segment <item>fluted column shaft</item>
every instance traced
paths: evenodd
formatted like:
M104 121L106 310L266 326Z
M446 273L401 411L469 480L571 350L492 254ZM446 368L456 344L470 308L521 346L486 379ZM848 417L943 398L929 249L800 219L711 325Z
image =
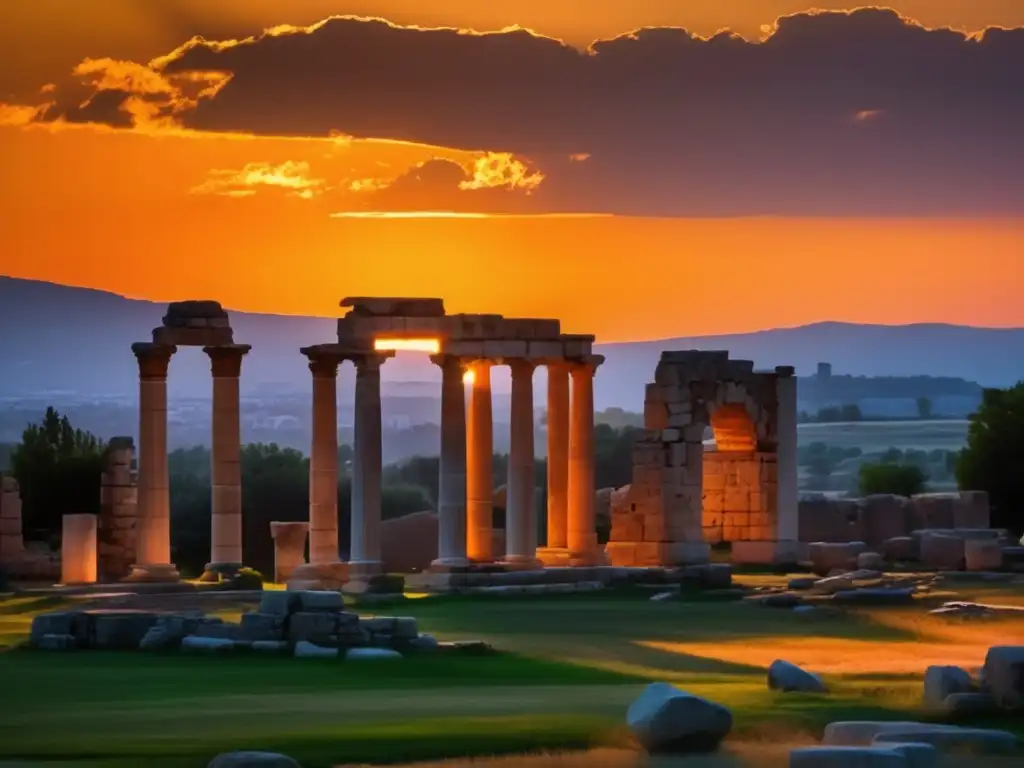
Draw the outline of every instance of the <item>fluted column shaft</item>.
M573 561L585 564L593 562L598 557L595 511L594 460L594 412L593 381L594 373L602 358L596 357L574 365L571 370L572 390L570 414L569 469L568 496L569 500L567 543Z
M510 364L512 383L511 391L510 450L508 465L506 523L506 551L505 560L511 563L536 564L536 520L534 478L533 378L534 364L526 360L511 360Z
M203 348L210 358L213 381L211 476L212 493L211 504L211 554L208 569L218 566L239 566L243 563L242 540L242 507L240 449L241 444L240 425L240 402L239 381L242 359L252 348L247 345L227 345Z
M431 565L437 568L461 567L467 565L466 548L466 432L465 397L463 379L464 368L461 359L450 355L437 355L431 359L442 368L441 449L439 473L439 525L438 558Z
M369 354L355 359L356 371L354 426L354 448L352 481L350 574L357 572L364 575L379 573L382 569L380 535L381 513L382 436L380 368L386 357L378 354Z
M313 388L312 423L312 441L310 463L310 498L309 521L310 562L313 566L339 562L337 497L338 487L337 375L339 359L325 356L311 358L309 365L312 374Z
M565 363L555 362L548 365L547 411L547 548L567 548L568 487L569 465L569 369Z
M176 350L176 346L148 343L133 344L132 350L138 360L140 377L139 412L138 503L136 559L131 578L142 580L176 580L179 576L170 558L170 517L167 438L167 375L170 359Z
M487 361L477 361L472 364L473 377L468 412L467 441L467 557L474 562L489 562L494 559L493 546L493 431L492 398L490 372L491 364Z

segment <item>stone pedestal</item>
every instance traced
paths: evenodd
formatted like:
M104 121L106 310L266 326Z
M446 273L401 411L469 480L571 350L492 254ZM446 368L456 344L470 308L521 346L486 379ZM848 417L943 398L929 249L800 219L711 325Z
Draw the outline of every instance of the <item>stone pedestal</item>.
M594 457L594 414L593 381L594 375L603 358L596 356L576 364L571 368L572 386L570 414L567 543L573 565L593 565L602 563L604 558L597 545L595 510Z
M100 581L116 581L127 577L136 561L137 515L137 476L132 466L134 459L134 445L131 437L114 437L109 443L105 467L101 480L101 500L98 524L98 577Z
M21 556L24 551L24 545L22 525L22 512L20 492L17 482L13 476L0 476L0 562L8 563Z
M442 370L441 446L439 488L439 507L438 558L431 564L432 568L443 570L468 566L470 562L466 555L466 428L464 374L462 361L457 357L450 355L439 355L431 358Z
M89 514L63 515L62 526L61 565L61 583L65 585L82 584L94 584L97 580L97 516Z
M239 381L242 358L251 350L249 345L206 346L203 351L210 357L213 382L212 406L211 497L211 553L207 571L225 574L242 567L242 513L240 447L240 404Z
M177 569L170 561L170 521L167 455L167 372L170 359L176 350L174 346L149 343L136 343L131 348L138 361L140 374L139 418L139 439L138 504L136 560L128 579L141 581L175 581L180 578Z
M516 359L509 361L512 376L510 425L511 439L508 466L506 519L506 550L503 562L516 567L537 567L541 564L536 555L536 536L537 524L535 510L534 467L533 391L532 384L534 365L531 361Z
M475 563L486 563L494 560L493 539L493 425L491 380L490 376L491 364L487 361L476 361L472 365L473 378L467 420L467 557Z
M306 563L305 555L307 538L309 527L309 522L270 522L270 528L271 536L274 542L275 565L274 576L274 582L280 584L288 582L296 569Z
M374 575L382 571L380 532L381 516L382 435L380 379L380 366L389 355L369 354L355 360L356 368L354 450L352 481L351 525L351 549L348 567L349 577Z

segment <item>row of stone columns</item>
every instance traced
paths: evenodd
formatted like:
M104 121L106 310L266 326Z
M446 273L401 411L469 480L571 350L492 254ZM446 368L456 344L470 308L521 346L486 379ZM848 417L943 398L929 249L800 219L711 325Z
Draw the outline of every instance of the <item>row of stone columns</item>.
M167 377L170 359L177 350L176 346L151 343L137 343L131 346L139 364L139 439L136 562L129 578L140 580L175 580L180 576L170 558L170 514L168 468L167 414ZM247 345L204 346L204 352L210 357L213 381L211 474L211 560L207 570L238 568L242 562L242 544L239 381L242 359L252 348Z

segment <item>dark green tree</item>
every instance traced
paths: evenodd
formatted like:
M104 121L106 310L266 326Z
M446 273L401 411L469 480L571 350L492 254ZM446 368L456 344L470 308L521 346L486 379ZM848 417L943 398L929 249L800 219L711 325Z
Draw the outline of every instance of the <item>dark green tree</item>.
M861 495L892 494L909 497L925 491L927 476L919 466L908 464L884 463L868 463L860 466L858 488Z
M1024 381L1008 389L985 389L979 410L971 416L966 447L960 452L956 467L956 475L959 487L964 490L980 490L988 492L991 506L991 524L995 527L1007 528L1020 535L1024 529Z
M23 528L28 538L55 540L60 535L63 514L99 514L100 488L106 444L95 435L73 427L67 417L48 407L40 423L27 426L11 456L12 471L20 486L23 505Z
M919 418L923 420L931 419L933 416L933 404L930 398L922 396L916 399L916 405Z

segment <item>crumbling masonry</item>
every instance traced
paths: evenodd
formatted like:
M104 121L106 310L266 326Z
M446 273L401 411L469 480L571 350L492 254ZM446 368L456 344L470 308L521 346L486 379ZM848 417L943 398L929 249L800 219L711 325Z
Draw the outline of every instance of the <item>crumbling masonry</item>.
M780 367L771 372L754 372L751 361L730 360L727 352L663 352L652 383L646 387L644 418L646 433L634 446L632 486L613 503L611 536L606 551L613 565L646 566L707 562L711 543L732 542L734 562L794 561L797 532L796 423L796 381L792 367ZM706 450L703 442L708 426L714 431L716 446Z

